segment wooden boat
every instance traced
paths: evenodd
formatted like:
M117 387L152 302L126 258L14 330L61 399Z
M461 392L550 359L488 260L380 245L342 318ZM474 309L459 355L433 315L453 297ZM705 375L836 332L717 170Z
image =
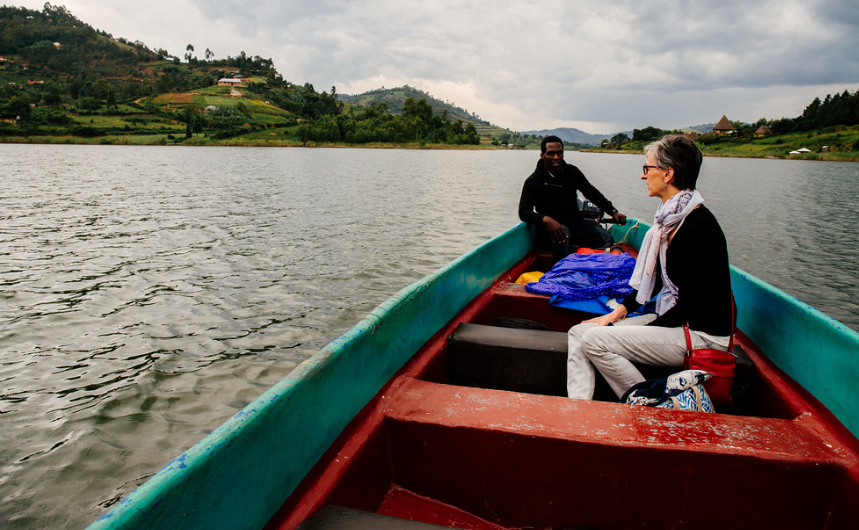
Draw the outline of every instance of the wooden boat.
M755 364L745 407L713 414L635 407L608 401L570 401L556 385L566 377L557 363L565 358L564 331L587 315L549 306L545 297L529 294L515 280L522 272L548 269L547 257L534 251L535 236L521 224L394 296L223 425L170 464L99 519L90 528L200 529L391 528L434 525L473 529L546 528L853 529L859 520L859 407L854 383L859 380L859 334L737 268L731 273L738 309L738 341ZM492 325L500 316L540 321L554 331L513 330ZM643 224L625 233L629 226L611 229L637 248L647 227ZM470 347L469 331L479 336ZM513 377L503 367L516 366Z

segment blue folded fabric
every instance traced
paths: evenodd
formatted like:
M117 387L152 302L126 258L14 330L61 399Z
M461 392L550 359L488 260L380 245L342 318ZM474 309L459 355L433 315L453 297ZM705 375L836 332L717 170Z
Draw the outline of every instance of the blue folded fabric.
M613 310L605 304L611 299L607 296L602 296L589 300L569 300L557 295L553 295L550 299L550 305L567 309L585 312L599 315L607 314Z
M596 254L572 254L561 260L536 282L526 284L526 291L550 296L557 295L567 300L576 301L593 300L601 296L605 296L622 299L634 290L628 284L635 266L635 259L627 253L617 255L608 253Z

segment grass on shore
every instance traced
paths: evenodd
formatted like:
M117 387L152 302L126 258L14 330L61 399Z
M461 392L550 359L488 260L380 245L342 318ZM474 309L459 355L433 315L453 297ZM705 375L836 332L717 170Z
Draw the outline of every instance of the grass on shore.
M92 138L73 136L56 136L0 137L0 143L31 144L48 144L103 145L135 145L139 146L152 145L215 146L274 147L345 148L394 149L470 150L498 150L498 146L473 145L434 144L414 142L402 144L388 143L349 144L341 142L302 142L282 135L272 130L266 130L226 139L213 139L196 135L189 139L185 138L183 134L170 135L160 134L130 134L106 135Z

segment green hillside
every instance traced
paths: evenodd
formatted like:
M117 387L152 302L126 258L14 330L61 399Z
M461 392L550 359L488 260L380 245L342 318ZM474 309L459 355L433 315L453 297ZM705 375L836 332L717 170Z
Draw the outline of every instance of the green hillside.
M621 133L614 136L611 141L605 141L601 147L584 149L593 152L643 153L644 147L652 141L666 134L692 133L704 156L845 161L859 161L859 125L833 125L816 128L806 128L802 126L802 116L787 125L781 124L799 130L788 130L780 134L761 131L762 124L747 124L735 123L732 131L722 134L711 132L700 134L677 130L671 131L650 127L640 130L634 129L632 139Z
M458 119L466 123L489 125L486 121L482 120L477 116L451 103L442 101L419 89L404 85L406 86L388 89L382 88L370 91L357 95L348 95L338 94L338 98L345 103L361 106L367 106L371 104L385 102L389 110L394 114L400 114L407 99L411 98L416 101L423 98L431 108L434 114L441 115L446 109L449 116L454 120Z
M339 99L333 86L330 92L317 92L311 83L290 83L276 70L271 60L241 52L238 56L216 59L208 48L199 60L193 46L188 45L182 60L162 49L151 50L142 42L131 42L94 29L74 16L65 7L46 4L42 11L0 5L0 142L119 143L123 144L348 145L491 146L491 139L479 137L474 125L485 125L478 118L453 105L445 105L451 114L431 120L433 112L402 113L408 101L417 104L411 93L435 105L440 103L429 95L412 89L399 91L389 103L397 109L361 102L345 103ZM225 86L224 79L238 79L236 86Z

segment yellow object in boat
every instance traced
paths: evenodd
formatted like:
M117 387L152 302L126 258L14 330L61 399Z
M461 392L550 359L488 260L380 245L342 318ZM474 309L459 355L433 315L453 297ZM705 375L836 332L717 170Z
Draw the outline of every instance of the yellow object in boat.
M520 284L525 284L535 282L537 282L545 273L538 271L533 271L527 272L519 276L515 283Z

